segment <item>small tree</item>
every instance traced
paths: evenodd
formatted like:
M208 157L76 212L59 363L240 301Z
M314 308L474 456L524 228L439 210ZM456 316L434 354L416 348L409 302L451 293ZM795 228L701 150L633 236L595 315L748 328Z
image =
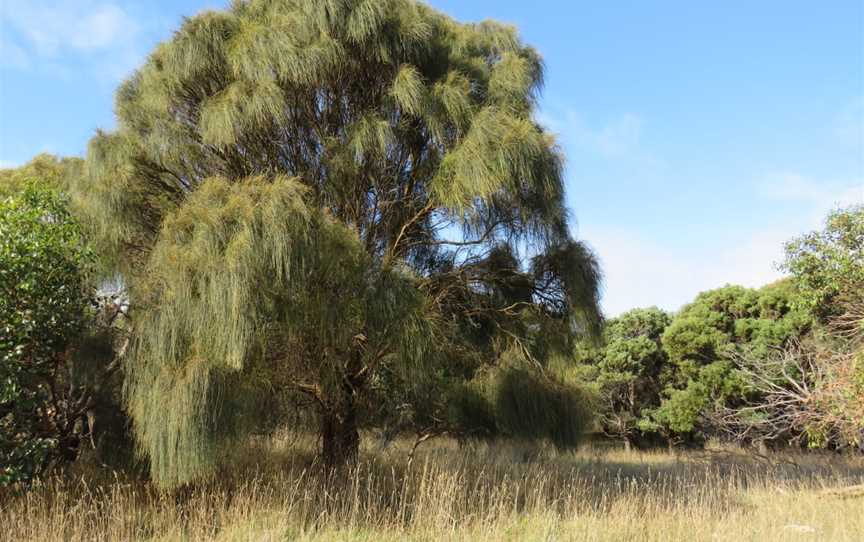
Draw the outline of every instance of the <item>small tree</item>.
M864 294L864 226L864 205L831 212L828 216L823 230L812 232L786 244L786 258L783 268L792 275L801 293L801 303L823 321L839 315L843 309L858 306Z
M0 351L0 483L25 481L39 474L54 463L75 459L82 435L81 425L94 400L88 380L91 372L81 363L75 363L75 349L85 333L91 291L88 286L87 272L92 263L91 255L83 242L78 226L69 214L64 200L54 192L32 183L17 195L0 202Z
M462 25L420 3L408 0L272 1L236 1L228 11L207 12L187 20L117 92L118 131L98 134L89 145L86 180L76 190L102 246L113 246L136 309L134 351L126 378L135 433L159 484L171 487L210 473L232 436L256 423L244 415L265 390L305 394L319 415L323 462L334 467L356 456L370 390L389 374L420 387L426 374L459 373L454 367L473 356L452 360L445 354L470 351L467 340L478 339L493 354L516 348L534 364L544 362L551 347L599 328L596 263L585 248L569 236L559 157L554 141L532 118L543 71L540 58L511 28L493 22Z
M667 356L662 346L661 337L671 320L668 314L657 308L631 310L607 322L604 330L602 346L596 347L582 343L576 350L578 373L596 387L600 399L599 420L603 433L623 440L628 448L644 434L639 427L640 421L650 410L659 407L664 383L664 374L669 371Z
M750 383L760 392L757 398L737 408L725 408L719 417L722 427L741 440L757 435L761 438L782 438L789 441L804 441L813 447L864 445L864 292L864 206L830 212L824 230L810 233L787 244L786 268L791 274L799 293L798 304L814 315L820 325L808 340L796 341L770 352L743 352L736 360Z

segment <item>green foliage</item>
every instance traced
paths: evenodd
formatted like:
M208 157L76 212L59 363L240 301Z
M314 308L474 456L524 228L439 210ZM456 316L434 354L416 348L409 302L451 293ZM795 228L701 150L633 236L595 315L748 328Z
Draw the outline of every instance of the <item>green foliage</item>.
M139 314L141 330L127 380L134 427L157 479L167 485L181 484L211 470L218 446L231 437L231 428L240 428L244 407L255 407L246 399L255 394L254 385L236 372L248 373L276 357L283 366L277 369L299 379L317 379L324 397L338 393L344 360L339 351L355 342L358 330L364 330L364 352L398 355L404 366L418 365L431 336L413 280L398 268L374 268L354 236L344 226L310 210L304 202L305 188L294 179L280 178L266 183L261 177L233 183L214 177L191 195L186 205L165 219L161 239L150 258L148 304ZM360 359L367 364L382 360Z
M0 199L18 195L26 190L28 186L35 182L43 187L65 192L75 178L81 175L83 168L83 160L79 158L61 158L48 154L40 154L24 165L18 168L0 169Z
M706 414L714 408L756 400L745 379L731 361L735 355L746 353L751 356L764 357L807 333L812 322L806 312L797 308L798 290L792 282L785 280L755 290L732 285L702 293L695 300L680 311L663 334L663 347L675 369L666 385L665 398L660 407L650 414L653 421L669 431L691 437L710 430L704 424Z
M578 387L560 382L548 375L543 377L530 370L517 368L503 370L496 381L494 411L499 429L503 434L512 438L535 439L546 439L560 449L573 448L579 444L592 419L589 396Z
M515 439L546 440L560 449L574 448L581 442L593 419L591 408L594 402L589 391L578 385L565 382L551 373L541 375L527 368L510 365L479 376L470 382L460 384L450 392L448 413L451 430L454 434L477 438L486 438L504 436Z
M188 19L116 93L117 132L97 134L90 143L84 176L72 191L99 246L122 274L138 315L126 386L136 434L158 484L172 487L208 475L233 435L253 430L257 400L277 395L304 395L322 419L324 452L356 453L356 427L410 412L410 425L433 423L446 408L434 394L470 378L513 348L540 365L580 334L596 334L600 327L597 263L588 250L569 236L559 153L554 139L532 120L543 64L535 51L522 43L514 29L497 23L461 24L413 0L368 1L250 0ZM369 398L387 397L376 411Z
M688 435L696 429L701 416L710 403L710 389L701 382L691 380L684 389L670 389L660 408L650 412L650 416L640 423L640 427L644 430L668 431L674 434Z
M663 336L663 344L671 362L678 366L685 377L691 377L700 366L719 360L737 347L745 345L761 354L771 348L783 345L788 339L802 335L808 329L810 322L806 313L793 307L798 294L793 284L784 280L756 291L738 286L729 286L701 293L694 301L679 312Z
M668 363L666 354L662 347L661 338L672 318L663 311L654 307L646 309L633 309L606 323L601 345L579 344L576 349L577 368L575 372L577 378L590 382L596 389L599 396L599 414L600 429L606 434L630 441L636 439L640 433L649 433L653 431L641 431L639 424L645 415L660 404L660 393Z
M822 321L836 315L841 303L851 296L859 299L864 288L864 205L830 212L825 222L825 227L822 231L812 232L786 244L785 270L791 273L801 293L801 304Z
M798 305L809 312L819 325L819 333L794 356L804 360L805 374L796 375L805 391L799 405L794 430L803 432L810 447L839 447L851 445L861 447L864 436L864 399L861 363L864 350L864 205L829 212L823 230L811 232L786 244L785 267L800 292Z
M579 345L576 350L577 377L590 382L600 397L599 419L601 431L630 442L642 440L651 443L657 434L672 440L699 441L712 431L710 416L715 409L759 399L732 360L737 355L766 356L808 332L811 324L809 314L796 307L797 289L793 282L786 280L755 290L732 285L703 293L672 318L657 309L636 309L608 322L601 346Z
M457 433L474 438L488 438L495 437L500 434L492 395L488 389L487 378L481 377L469 382L460 382L450 391L448 399L448 421L451 426L458 429Z
M71 346L78 338L84 325L88 302L86 277L92 258L82 239L79 228L69 214L65 201L54 192L33 184L23 188L19 194L0 202L0 341L0 451L0 484L28 480L47 467L51 458L64 452L63 431L52 429L53 425L67 423L60 416L51 387L58 384L58 374L66 364Z

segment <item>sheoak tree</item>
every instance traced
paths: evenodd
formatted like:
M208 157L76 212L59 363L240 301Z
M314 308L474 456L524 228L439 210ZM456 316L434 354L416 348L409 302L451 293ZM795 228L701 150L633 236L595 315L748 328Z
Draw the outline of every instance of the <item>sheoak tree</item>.
M538 53L522 43L514 29L497 23L462 24L412 0L249 0L189 18L117 91L117 131L97 134L89 145L85 173L75 193L103 247L110 247L131 296L135 337L125 374L134 431L158 484L176 486L211 472L224 445L249 426L243 414L257 397L279 387L306 395L319 416L323 461L332 467L351 460L358 451L358 406L381 371L413 372L417 383L431 367L440 367L466 333L455 330L487 325L497 352L516 349L530 362L542 363L544 349L528 344L541 328L550 345L579 333L597 334L600 324L597 266L589 251L571 237L564 201L561 157L552 137L532 117L544 70Z

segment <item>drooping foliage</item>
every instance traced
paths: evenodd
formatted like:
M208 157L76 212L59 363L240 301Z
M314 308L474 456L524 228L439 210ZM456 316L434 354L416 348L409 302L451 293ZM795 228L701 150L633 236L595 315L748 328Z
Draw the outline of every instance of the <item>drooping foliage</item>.
M69 157L62 158L48 154L40 154L21 167L0 169L0 199L19 195L29 186L35 183L42 187L65 192L73 182L76 177L81 175L83 168L83 160L79 158Z
M543 74L539 54L522 43L514 29L497 23L461 24L412 0L250 0L188 19L170 40L160 45L117 93L118 130L94 136L88 151L85 179L75 187L76 201L91 219L87 226L112 255L128 287L136 311L135 346L126 386L136 434L158 482L171 487L209 473L233 429L249 431L247 399L270 391L303 393L318 408L326 463L355 454L368 391L398 384L466 379L513 347L532 364L541 364L579 333L596 334L601 320L597 302L598 270L592 255L569 235L558 148L532 117Z
M203 474L213 467L214 447L230 436L238 421L228 419L232 409L240 409L262 382L249 381L249 370L274 370L282 380L314 383L316 399L326 403L339 391L343 363L354 363L359 369L380 362L375 356L397 355L409 367L419 362L431 335L414 279L398 267L376 269L368 264L368 257L350 230L321 214L312 214L303 201L305 188L294 179L278 178L269 182L257 177L233 184L214 177L192 195L182 209L165 219L161 241L151 254L146 303L159 306L159 310L144 311L141 325L156 331L140 337L134 356L147 362L131 365L128 383L133 391L130 407L140 440L152 462L155 471ZM348 349L358 342L363 344L356 360L346 359ZM175 415L165 419L163 411L150 408L161 400ZM223 400L234 388L245 391L233 400ZM156 364L148 360L180 360L180 364ZM166 483L182 482L167 477Z
M555 358L545 372L534 371L521 353L513 349L503 353L501 364L480 371L469 381L453 380L451 389L445 390L446 406L441 415L447 422L442 428L463 439L491 439L502 437L519 440L546 441L560 449L573 449L581 443L594 418L594 397L583 383L566 378L559 370L560 358Z
M494 410L499 431L503 434L514 438L533 439L546 439L560 449L572 448L579 444L592 419L589 408L592 404L591 399L582 388L548 377L543 377L530 370L517 368L507 368L498 375L494 390Z

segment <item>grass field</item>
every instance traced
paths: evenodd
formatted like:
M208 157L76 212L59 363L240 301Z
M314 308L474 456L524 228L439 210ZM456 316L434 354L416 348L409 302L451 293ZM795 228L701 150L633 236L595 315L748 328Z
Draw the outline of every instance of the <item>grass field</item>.
M84 474L47 481L24 495L4 495L0 517L0 538L8 540L217 540L221 541L320 540L543 540L764 541L779 540L864 541L864 491L852 487L864 483L863 458L810 454L755 457L731 449L675 454L664 452L645 453L587 447L576 453L560 454L553 450L509 444L460 447L453 441L441 440L424 443L410 467L406 466L407 443L398 443L381 452L370 442L357 469L337 480L326 480L312 459L313 442L285 437L252 444L240 456L241 466L181 496L159 494L144 482Z

